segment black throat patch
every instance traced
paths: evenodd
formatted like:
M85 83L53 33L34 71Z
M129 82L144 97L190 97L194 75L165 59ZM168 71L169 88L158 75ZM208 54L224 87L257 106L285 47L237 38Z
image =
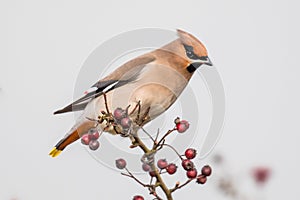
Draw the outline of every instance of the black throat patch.
M188 70L188 72L192 73L198 68L202 65L202 63L196 62L195 63L191 63L186 69Z

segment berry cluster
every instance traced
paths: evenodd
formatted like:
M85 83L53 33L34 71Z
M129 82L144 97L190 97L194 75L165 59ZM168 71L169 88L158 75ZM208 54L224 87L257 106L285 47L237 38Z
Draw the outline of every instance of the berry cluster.
M212 171L211 167L207 165L202 168L201 173L199 176L194 164L191 160L195 158L197 154L196 150L192 148L190 148L185 151L185 155L186 159L182 159L182 167L187 171L186 174L188 178L193 179L197 178L197 183L202 184L206 183L207 177L211 175Z
M202 184L206 183L207 177L211 175L212 168L207 165L202 168L200 176L198 174L197 169L192 161L196 156L196 150L191 148L185 150L184 155L180 155L175 148L166 142L166 137L176 131L179 133L183 133L187 131L190 125L188 121L179 119L178 117L174 120L175 126L169 130L161 137L159 137L160 132L158 131L155 138L153 137L143 129L142 129L153 142L152 148L147 147L139 135L135 127L142 127L149 117L148 114L149 110L141 115L140 110L141 106L140 101L130 113L127 112L130 105L125 109L119 108L115 109L113 113L110 113L107 104L106 99L104 94L106 111L101 111L101 115L99 115L97 120L90 119L98 122L98 124L106 123L106 127L102 131L114 130L118 134L124 137L130 137L131 143L130 148L140 147L144 154L141 159L142 163L142 169L150 175L150 183L146 184L141 181L130 172L126 167L127 163L123 158L117 159L115 162L116 167L121 170L126 170L120 174L131 178L141 185L149 190L149 194L154 196L158 200L162 200L162 199L157 192L158 187L162 190L168 199L173 200L172 193L185 186L192 181L196 179L197 183ZM163 175L166 174L172 175L176 173L178 169L177 165L174 163L168 163L167 159L159 159L155 164L155 154L165 147L169 147L177 154L181 161L181 165L186 172L187 180L183 183L177 182L173 188L169 188L163 179ZM84 145L89 145L90 150L95 150L99 148L100 144L98 141L100 134L96 129L92 129L86 134L82 136L81 141ZM145 200L141 195L135 195L132 200ZM134 120L132 116L137 116Z
M191 160L195 158L197 153L195 149L191 148L188 149L187 148L184 155L186 159L183 158L183 156L180 156L181 162L181 164L184 170L186 170L186 175L189 179L193 179L197 178L197 183L204 184L206 181L207 176L211 176L212 171L211 167L207 165L202 168L201 173L199 176L196 168L194 164ZM168 163L166 159L159 159L157 162L157 166L160 170L160 174L161 173L165 172L162 170L165 170L168 174L172 175L176 173L177 169L178 168L176 164L172 163ZM154 175L153 171L150 171L151 167L146 163L144 163L142 167L144 171L148 172L149 170L149 175L153 177Z
M129 118L128 113L128 109L125 110L121 108L117 108L117 110L116 108L113 114L116 124L118 124L122 126L118 128L122 128L125 131L129 129L132 123L132 120Z
M94 151L98 149L100 145L100 144L98 140L100 136L100 133L95 129L90 129L87 134L84 134L81 138L81 143L85 145L88 145L90 149Z

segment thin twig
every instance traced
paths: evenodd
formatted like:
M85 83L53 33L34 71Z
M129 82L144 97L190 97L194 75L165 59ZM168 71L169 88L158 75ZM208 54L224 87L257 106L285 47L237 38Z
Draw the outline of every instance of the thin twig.
M193 180L196 178L192 178L194 179L190 179L188 180L184 183L180 185L177 185L172 189L169 191L172 193L181 188L187 185Z
M151 185L145 184L143 183L138 179L126 168L124 169L126 170L128 174L124 173L121 173L122 175L127 176L134 179L134 180L144 187L151 187Z
M140 105L140 101L138 101L134 108L129 114L130 115L132 115L138 107Z
M157 133L155 139L155 141L156 143L159 136L159 134L160 132L158 127Z
M184 159L182 157L174 147L168 144L163 144L160 146L166 146L172 149L178 156L182 161Z
M156 192L155 188L152 188L152 190L150 190L150 194L154 196L155 197L157 197L154 199L159 200L164 200L160 197L159 196Z
M140 128L142 129L144 133L146 133L149 138L155 143L155 141L151 135L142 127Z
M169 134L176 130L176 128L172 128L174 129L169 130L160 140L155 146L156 149L165 139Z

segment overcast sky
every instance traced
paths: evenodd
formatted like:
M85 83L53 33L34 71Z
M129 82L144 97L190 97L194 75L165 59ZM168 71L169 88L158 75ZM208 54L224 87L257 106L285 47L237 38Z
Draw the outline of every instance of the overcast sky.
M20 200L65 200L130 199L136 193L147 196L147 191L138 185L99 163L89 156L79 143L75 144L56 159L49 158L48 152L70 127L74 121L73 115L52 116L53 111L72 101L77 76L85 60L96 47L113 36L123 32L146 27L156 27L173 30L180 28L192 33L206 43L210 56L222 77L226 96L226 120L222 136L214 151L223 154L228 160L229 170L236 173L242 183L247 182L241 187L255 199L255 190L248 181L247 174L250 168L257 165L266 165L272 167L274 173L269 185L265 188L261 197L271 200L296 199L300 197L298 186L300 160L296 152L300 152L299 141L299 69L298 59L299 45L299 2L290 0L280 1L263 0L241 1L234 0L224 1L198 1L186 0L181 3L169 0L163 1L65 1L26 1L0 1L1 36L0 41L0 125L1 131L0 200L9 200L16 197ZM209 199L223 199L226 198L215 192L213 181L202 188L193 183L190 187L175 194L176 199L198 198ZM193 85L203 84L203 80L193 79ZM208 157L202 164L211 162ZM97 80L87 80L88 84Z

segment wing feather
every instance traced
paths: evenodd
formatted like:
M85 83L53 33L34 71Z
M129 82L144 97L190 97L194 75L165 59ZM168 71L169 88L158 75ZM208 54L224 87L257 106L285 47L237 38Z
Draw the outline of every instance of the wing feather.
M91 100L100 96L105 92L108 92L124 85L130 82L137 80L138 75L144 67L151 62L155 61L155 57L150 54L146 54L129 61L123 65L118 68L113 72L93 85L91 88L95 87L96 88L86 94L82 97L72 103L61 109L54 112L54 114L60 114L68 112L79 111L84 109Z

